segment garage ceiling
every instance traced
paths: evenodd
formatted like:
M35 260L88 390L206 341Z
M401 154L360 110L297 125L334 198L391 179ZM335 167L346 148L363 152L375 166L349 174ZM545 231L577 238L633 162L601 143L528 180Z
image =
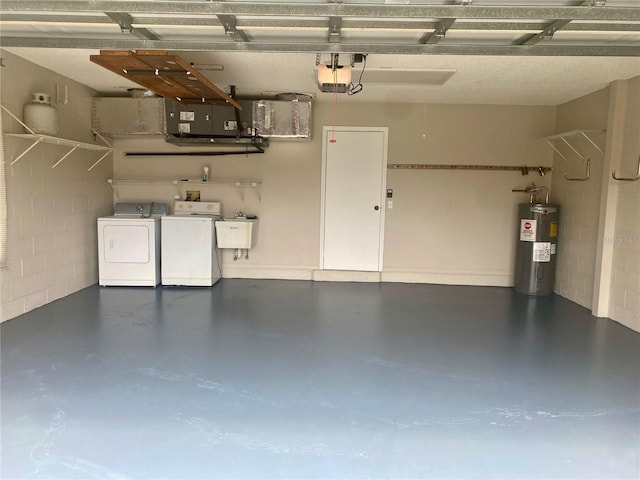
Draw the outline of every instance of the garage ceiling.
M331 53L339 53L341 64L351 63L351 53L367 54L366 70L362 76L363 91L347 101L373 101L526 104L554 105L607 86L610 81L640 75L640 3L636 0L539 1L463 0L450 1L384 0L328 2L308 0L270 2L212 1L189 1L3 0L0 4L0 42L5 49L106 93L117 94L134 85L90 63L88 57L102 49L160 49L178 53L219 86L237 85L239 95L267 95L284 91L314 94L317 100L331 100L331 94L320 93L315 86L315 66L317 53L325 64ZM417 78L446 77L445 82L421 83ZM353 80L358 80L363 64L355 64Z

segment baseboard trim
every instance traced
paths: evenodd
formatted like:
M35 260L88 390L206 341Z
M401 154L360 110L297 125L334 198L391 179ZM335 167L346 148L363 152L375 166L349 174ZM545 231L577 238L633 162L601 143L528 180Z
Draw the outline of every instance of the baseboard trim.
M492 286L509 287L513 286L513 274L496 271L463 271L453 272L400 269L386 269L382 272L327 270L321 270L314 266L277 266L234 263L236 264L224 264L222 270L222 278L278 279L347 282L375 282L408 283L442 284L447 285Z
M354 271L323 270L313 270L313 281L340 282L361 282L378 283L382 281L380 272Z
M509 287L513 286L514 279L513 274L497 271L471 271L473 272L466 271L452 272L416 270L390 269L385 269L382 273L381 278L383 282L402 283L422 283L452 285L485 286L492 286Z
M287 267L260 265L224 264L222 267L222 278L229 278L267 279L296 280L312 280L312 273L315 267L294 267L296 266Z

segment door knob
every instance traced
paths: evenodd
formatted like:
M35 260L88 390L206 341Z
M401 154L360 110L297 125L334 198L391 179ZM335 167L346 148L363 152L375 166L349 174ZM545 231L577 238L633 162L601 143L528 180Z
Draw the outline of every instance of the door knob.
M380 207L377 205L375 207L374 205L374 210L377 210L375 211L379 210Z

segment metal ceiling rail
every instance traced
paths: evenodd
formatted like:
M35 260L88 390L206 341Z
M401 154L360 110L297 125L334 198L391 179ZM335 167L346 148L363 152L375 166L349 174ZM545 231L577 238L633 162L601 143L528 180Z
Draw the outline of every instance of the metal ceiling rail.
M218 14L217 17L219 21L224 28L225 34L227 35L235 41L245 42L249 40L245 33L242 31L237 29L237 20L235 16L231 15L226 15Z
M567 26L571 23L571 19L563 19L561 20L555 20L552 22L545 25L542 31L536 34L530 34L526 35L516 42L514 43L521 45L534 45L544 40L551 39L557 30L561 29ZM579 2L576 6L581 6L590 5L591 0L584 0Z
M342 17L329 17L328 34L328 41L332 43L339 43L341 39L343 21Z
M530 5L526 6L476 6L467 1L444 5L413 5L322 2L261 2L124 0L109 2L97 0L4 0L0 4L0 23L10 27L12 22L94 26L98 24L117 24L123 35L102 32L97 35L68 31L24 29L13 32L8 28L0 29L0 44L9 47L110 49L161 49L181 51L214 51L360 53L422 55L570 56L640 56L640 45L632 38L624 36L624 32L640 32L640 7L613 7L589 0L582 0L581 5L561 6ZM291 30L317 29L326 31L326 37L313 40L302 36L285 40L260 40L251 36L251 28ZM621 38L616 41L603 41L599 36L583 37L580 42L551 41L559 28L565 31L598 32L620 32ZM200 27L222 29L226 36L194 35L188 39L181 38L182 32L163 37L159 32L164 27ZM383 30L420 32L419 40L403 42L384 42ZM343 33L349 29L368 30L380 34L380 38L364 42L350 41ZM495 39L482 38L482 32L501 31L522 33L519 39L498 44ZM449 30L479 32L476 39L454 43L444 38Z
M485 6L463 5L400 5L321 3L288 3L201 1L163 1L143 0L139 1L61 0L3 0L0 5L1 12L102 12L113 11L116 4L118 11L130 13L174 14L244 15L259 16L277 16L389 18L484 19L557 20L628 21L640 21L640 8L581 5L582 6Z
M114 22L115 22L119 25L122 32L128 32L132 34L136 37L142 40L157 40L160 38L145 28L133 28L133 18L129 14L116 12L105 12L105 15Z
M547 39L551 39L556 32L570 24L570 20L558 20L545 26L543 30L539 34L528 35L517 43L521 45L533 45Z
M419 42L421 44L436 44L445 37L447 31L452 27L456 20L457 19L452 18L451 18L440 21L435 27L433 32L425 33L421 38Z
M504 56L603 56L636 57L640 56L640 46L627 46L595 45L591 46L563 45L504 45L500 46L486 45L405 44L357 43L302 42L281 42L183 41L162 41L127 39L63 38L29 37L17 36L0 36L2 47L62 48L155 50L188 51L236 51L259 52L316 53L360 53L365 52L369 54L444 55L481 55Z
M113 20L103 15L81 15L29 13L5 13L0 13L0 22L8 24L14 23L73 24L112 24ZM409 19L405 21L381 19L358 19L344 18L341 29L428 30L435 30L440 22L433 20ZM236 18L236 28L260 28L325 29L329 27L328 19L318 18L314 19L276 18L264 17L260 18ZM166 15L152 17L132 16L132 24L139 25L201 27L224 26L218 18L209 16L175 17ZM456 21L448 30L485 31L521 31L542 30L546 24L538 22L526 22L500 21L496 19L490 22ZM640 32L640 23L629 23L617 22L601 23L571 23L563 28L564 31L631 32Z

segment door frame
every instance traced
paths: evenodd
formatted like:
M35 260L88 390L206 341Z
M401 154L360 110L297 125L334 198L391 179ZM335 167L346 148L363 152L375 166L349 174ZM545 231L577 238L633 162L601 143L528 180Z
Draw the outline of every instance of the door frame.
M325 270L324 263L325 224L326 186L327 152L326 147L329 135L332 131L351 132L365 132L370 131L383 133L383 155L381 168L382 177L380 195L379 251L378 262L378 272L382 272L383 266L385 221L386 203L385 203L387 167L388 159L388 139L389 127L381 127L323 126L322 145L321 198L320 250L320 259L319 266L321 270Z

